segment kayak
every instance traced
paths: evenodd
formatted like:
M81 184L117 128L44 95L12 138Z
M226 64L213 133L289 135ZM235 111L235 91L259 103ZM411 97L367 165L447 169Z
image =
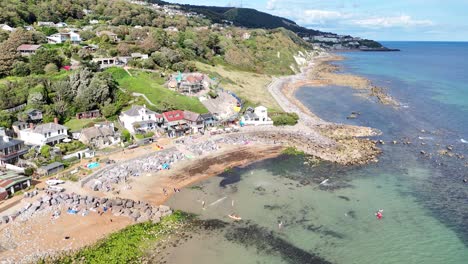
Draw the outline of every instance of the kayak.
M242 220L242 218L238 216L232 214L231 216L231 214L227 216L231 217L230 218L236 221Z

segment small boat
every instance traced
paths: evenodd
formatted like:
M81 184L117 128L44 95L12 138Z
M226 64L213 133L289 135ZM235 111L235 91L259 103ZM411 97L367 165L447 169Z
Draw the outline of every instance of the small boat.
M239 221L243 219L241 217L234 214L230 214L227 216L236 221Z

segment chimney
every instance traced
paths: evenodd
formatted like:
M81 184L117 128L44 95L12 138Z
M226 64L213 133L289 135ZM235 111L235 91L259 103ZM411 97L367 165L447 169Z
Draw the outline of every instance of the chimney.
M33 123L29 123L29 127L30 129L34 129L34 124Z
M58 118L56 117L54 117L54 123L57 124L58 124Z

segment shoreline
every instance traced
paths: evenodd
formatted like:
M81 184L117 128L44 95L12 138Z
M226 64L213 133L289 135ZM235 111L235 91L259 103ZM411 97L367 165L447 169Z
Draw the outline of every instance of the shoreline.
M155 151L150 147L144 147L151 152L133 155L115 154L123 159L117 165L128 172L114 183L111 178L116 176L112 172L107 176L103 173L94 179L106 181L112 188L106 191L100 189L96 192L88 185L82 186L78 183L67 182L64 186L67 192L109 198L123 198L147 202L153 205L162 204L174 194L173 188L179 189L210 177L220 174L227 168L243 166L262 160L279 156L286 147L292 146L308 154L327 161L335 162L345 165L360 165L378 161L377 157L380 153L375 141L367 139L367 137L379 135L380 131L370 128L331 123L321 119L310 111L298 100L294 97L294 91L304 85L315 81L310 75L316 68L318 57L312 60L296 75L274 78L267 89L285 112L297 112L300 118L297 125L290 127L244 127L240 132L213 136L209 135L184 138L189 143L178 144L166 139L168 149L164 151ZM20 258L27 259L42 250L49 249L48 254L59 254L64 251L75 250L94 243L112 233L133 223L128 219L124 219L111 225L88 216L79 221L86 224L75 226L76 216L67 216L49 226L50 231L58 235L45 241L41 236L31 236L27 241L15 240L10 236L0 238L0 243L15 243L30 250L29 255L26 249L21 256L14 255L16 261L22 262ZM34 226L31 222L50 223L50 217L47 213L43 215L35 215L22 222L13 222L21 238L23 226L28 226L33 229L41 229L41 225ZM165 153L170 158L175 156L173 168L157 172L150 162L159 161ZM73 245L59 246L63 244L63 234L72 230L76 235ZM138 166L137 176L130 166ZM0 257L12 256L4 252L0 252ZM83 231L88 231L87 237L79 236ZM165 195L162 188L169 190L169 194ZM29 230L29 234L34 234L38 230ZM23 206L19 204L8 210ZM1 225L0 230L4 230L6 225ZM27 245L39 245L39 248ZM131 175L139 177L128 177ZM6 226L11 227L11 223Z

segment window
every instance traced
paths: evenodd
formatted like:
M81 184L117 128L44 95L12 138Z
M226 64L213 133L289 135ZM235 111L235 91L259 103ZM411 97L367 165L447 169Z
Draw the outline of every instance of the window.
M48 137L52 136L51 135L51 132L48 132Z

